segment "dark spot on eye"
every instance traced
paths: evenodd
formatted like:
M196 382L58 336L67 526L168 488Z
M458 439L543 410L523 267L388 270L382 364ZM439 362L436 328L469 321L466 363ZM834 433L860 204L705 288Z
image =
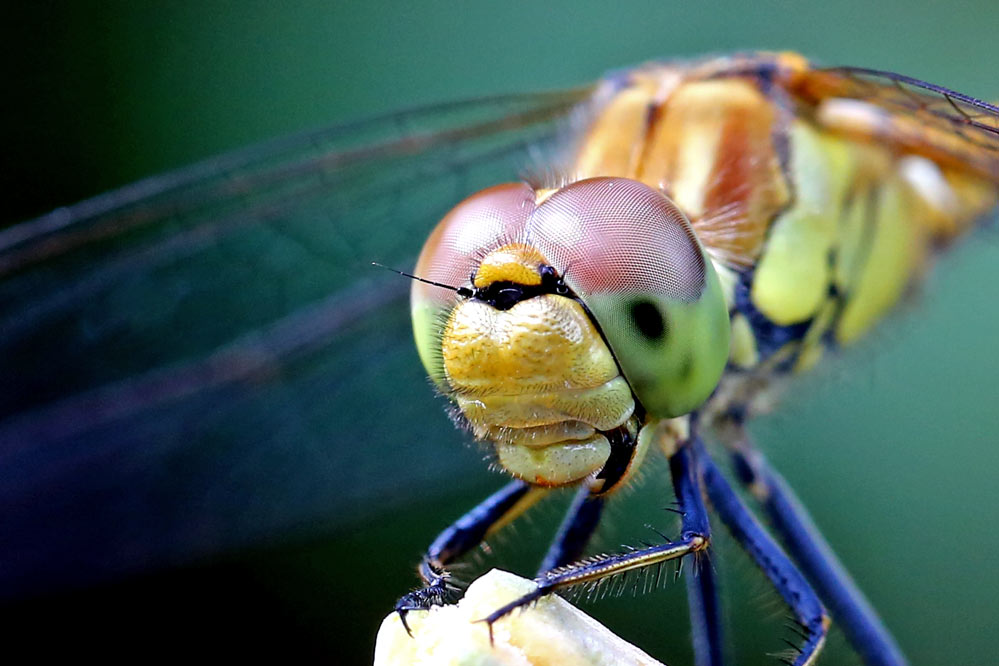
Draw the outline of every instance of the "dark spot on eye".
M642 336L651 341L660 341L666 336L667 326L663 316L654 302L642 299L631 302L629 308L630 317Z

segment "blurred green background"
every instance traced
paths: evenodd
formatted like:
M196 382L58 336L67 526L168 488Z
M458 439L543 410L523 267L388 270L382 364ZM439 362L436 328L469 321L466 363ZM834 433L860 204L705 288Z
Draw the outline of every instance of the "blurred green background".
M976 95L999 98L995 43L999 4L860 2L691 2L551 3L292 3L66 3L6 9L3 31L5 80L2 222L9 223L157 172L276 135L413 104L582 83L612 69L651 59L744 49L794 49L827 64L849 64L894 70ZM776 414L753 425L757 439L810 507L817 521L915 664L994 663L999 637L991 629L999 607L997 506L999 359L994 343L999 326L993 290L999 241L994 230L986 230L945 258L916 303L851 353L801 380ZM397 504L362 521L336 520L239 552L222 552L207 560L8 604L0 617L14 646L47 652L98 653L116 661L154 656L317 656L338 663L369 662L376 628L396 597L415 583L411 565L438 531L502 481L482 468L459 479L447 479L435 493L407 499L406 470L399 470ZM763 653L781 650L783 609L745 558L722 536L717 553L739 663L773 663ZM626 597L586 607L620 633L671 664L690 663L682 585L635 599ZM615 525L600 537L604 546L647 538L644 522L668 523L659 508L669 494L659 466L645 475L646 482L610 511ZM542 509L483 562L530 570L559 514ZM442 430L451 426L425 385L396 387L390 376L370 394L387 411L403 400L429 405ZM836 635L822 664L858 663ZM393 441L367 442L391 455ZM479 454L459 446L454 453L474 459Z

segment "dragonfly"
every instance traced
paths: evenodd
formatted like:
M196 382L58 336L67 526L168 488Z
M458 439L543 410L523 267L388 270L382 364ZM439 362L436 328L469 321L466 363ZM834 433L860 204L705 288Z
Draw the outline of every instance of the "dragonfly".
M868 664L906 664L900 649L816 529L798 499L751 439L744 422L764 409L772 384L814 365L826 349L848 347L871 328L925 269L929 255L996 207L999 178L999 108L907 77L860 69L816 70L796 54L758 54L683 65L654 65L608 81L609 92L573 149L563 183L539 181L496 186L466 199L444 218L425 245L413 275L412 308L416 345L432 380L454 405L455 419L493 450L497 464L515 479L445 529L429 547L419 569L425 586L403 596L395 606L403 630L412 635L406 616L447 603L454 590L446 567L546 495L549 488L578 485L578 492L534 579L536 587L484 616L492 643L495 623L549 594L582 586L588 596L599 596L636 571L660 581L664 563L701 556L712 539L705 499L790 607L800 635L782 659L797 666L814 663L835 620ZM583 556L606 502L633 477L653 447L669 458L680 532L617 553ZM724 663L717 584L708 565L686 577L697 662ZM745 505L701 441L702 428L711 431L732 456L739 479L763 508L788 551L781 548ZM929 92L948 106L935 109Z
M460 437L427 420L422 406L372 406L366 399L370 386L387 377L421 383L410 352L399 344L407 319L408 284L369 267L373 260L388 266L412 266L427 234L458 200L527 170L540 180L558 181L558 161L625 75L617 72L598 84L558 92L504 96L418 109L270 142L141 182L0 231L0 342L8 381L0 392L0 452L5 479L1 487L3 544L0 588L8 599L180 562L320 525L342 515L358 521L401 502L395 469L409 469L414 494L462 471L466 461L452 455ZM795 117L827 100L862 101L867 107L839 106L825 122L853 142L884 145L960 181L968 198L996 180L996 107L939 87L892 74L849 68L819 69L803 64L787 114ZM756 55L681 67L745 69L745 76L776 75L777 66L760 67ZM735 243L718 256L735 273L754 263ZM981 194L982 215L991 203Z

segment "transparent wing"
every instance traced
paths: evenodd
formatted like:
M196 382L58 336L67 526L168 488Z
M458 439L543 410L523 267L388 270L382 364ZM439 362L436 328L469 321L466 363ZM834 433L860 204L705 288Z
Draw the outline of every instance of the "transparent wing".
M369 263L410 267L429 229L449 207L474 190L518 176L536 150L554 149L565 137L567 117L588 89L557 93L501 97L420 109L280 140L150 179L0 231L0 493L0 596L16 596L146 568L185 562L195 557L306 531L331 530L392 507L462 469L478 456L458 444L412 352L405 281Z
M793 92L812 106L824 102L826 108L820 107L820 121L854 133L897 145L900 149L922 154L943 164L970 172L999 183L999 107L940 86L890 72L852 67L805 70L792 83ZM863 104L852 106L842 101L855 101Z

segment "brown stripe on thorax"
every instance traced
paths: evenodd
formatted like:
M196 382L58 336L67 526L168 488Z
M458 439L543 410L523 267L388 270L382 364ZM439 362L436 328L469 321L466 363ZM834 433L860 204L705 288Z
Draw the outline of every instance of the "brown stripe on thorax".
M578 151L573 171L577 177L612 176L630 177L666 192L690 218L702 242L717 257L735 265L750 266L759 255L771 221L791 200L790 188L781 161L780 139L785 128L774 100L762 92L753 77L684 78L677 68L665 68L643 70L634 76L632 82L604 107L592 124Z

